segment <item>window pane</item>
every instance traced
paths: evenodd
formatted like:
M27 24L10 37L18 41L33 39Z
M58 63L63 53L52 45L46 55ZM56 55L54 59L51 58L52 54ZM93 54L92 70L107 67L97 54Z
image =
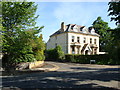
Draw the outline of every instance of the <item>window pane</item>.
M75 54L75 50L74 46L71 47L72 50L72 54Z
M74 42L74 36L72 36L72 42Z
M77 38L77 42L80 42L80 38L78 36Z
M84 36L83 43L86 43L86 38Z
M92 38L90 38L90 43L92 43Z
M96 39L94 39L94 44L96 44Z

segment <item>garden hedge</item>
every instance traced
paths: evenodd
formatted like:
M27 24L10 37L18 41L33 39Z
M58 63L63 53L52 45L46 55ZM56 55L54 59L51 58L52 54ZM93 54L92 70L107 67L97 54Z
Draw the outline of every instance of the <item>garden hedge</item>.
M101 55L80 55L70 54L66 54L65 57L65 61L70 62L72 62L84 64L89 64L90 62L90 60L96 60L96 63L99 64L109 64L110 58L107 54Z

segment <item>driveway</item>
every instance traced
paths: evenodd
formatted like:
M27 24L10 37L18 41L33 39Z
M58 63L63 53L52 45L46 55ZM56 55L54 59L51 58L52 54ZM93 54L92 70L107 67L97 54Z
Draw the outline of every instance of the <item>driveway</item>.
M83 64L67 63L53 62L47 61L47 63L53 64L58 66L59 68L58 70L51 72L32 72L24 75L10 76L0 76L0 79L2 79L2 85L3 89L12 88L18 88L16 89L23 88L37 88L35 89L42 88L97 88L120 89L120 66L117 65L113 66L103 65L87 64Z

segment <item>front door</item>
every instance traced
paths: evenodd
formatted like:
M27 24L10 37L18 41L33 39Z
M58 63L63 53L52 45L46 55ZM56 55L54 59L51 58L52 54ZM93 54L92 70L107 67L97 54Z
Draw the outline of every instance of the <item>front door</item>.
M88 55L88 50L86 50L85 53L85 55Z

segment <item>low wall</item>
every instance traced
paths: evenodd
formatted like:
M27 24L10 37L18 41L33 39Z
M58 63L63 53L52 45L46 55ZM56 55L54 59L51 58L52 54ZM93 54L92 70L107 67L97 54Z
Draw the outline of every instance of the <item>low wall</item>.
M99 54L108 54L108 52L99 52Z
M29 65L29 69L36 68L34 67L42 66L44 63L44 61L34 61L36 62L31 62Z

